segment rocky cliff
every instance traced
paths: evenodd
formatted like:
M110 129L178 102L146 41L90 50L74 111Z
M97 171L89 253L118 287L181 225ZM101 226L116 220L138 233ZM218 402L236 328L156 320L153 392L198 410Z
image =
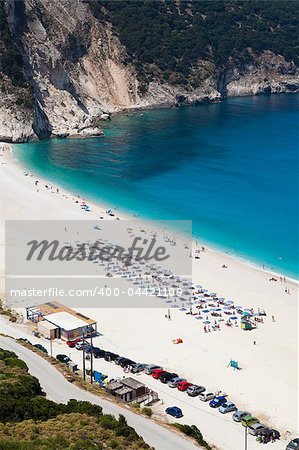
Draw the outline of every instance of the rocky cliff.
M213 58L203 57L197 59L188 72L186 83L178 82L173 74L166 79L161 76L161 70L155 66L145 84L135 61L110 19L99 19L88 2L71 0L30 0L20 1L6 0L3 5L0 40L3 56L13 47L21 54L24 79L20 81L10 66L12 62L8 60L0 69L0 140L17 142L36 137L43 138L54 136L85 136L102 134L99 128L100 120L109 117L108 113L125 109L220 100L227 96L254 95L287 92L299 92L299 70L295 63L282 55L266 49L258 53L249 48L246 62L231 57L219 68ZM6 39L3 39L5 19L7 24Z

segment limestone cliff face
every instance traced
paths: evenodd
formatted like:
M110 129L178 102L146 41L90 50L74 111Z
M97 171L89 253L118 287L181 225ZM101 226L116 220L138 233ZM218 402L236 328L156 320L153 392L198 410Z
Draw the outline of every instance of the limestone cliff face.
M30 137L34 137L34 133L32 127L34 116L32 108L23 103L23 98L28 94L23 88L15 88L7 77L0 73L2 77L1 83L0 106L0 141L9 142L22 142L27 141Z
M96 134L100 131L94 125L94 119L100 116L105 111L111 111L133 106L138 102L137 85L133 70L123 65L124 51L108 26L103 28L94 19L87 5L79 2L44 0L29 0L25 2L23 11L16 11L16 2L7 2L8 18L13 35L21 48L23 54L26 78L32 87L35 102L33 128L36 135L41 138L60 135L81 135ZM22 25L19 24L21 18Z
M219 82L218 87L222 94L229 97L238 96L266 94L264 95L283 93L299 93L299 71L293 62L287 62L282 56L273 54L269 51L264 51L260 56L252 55L252 63L240 67L232 65L225 72Z
M252 55L252 63L243 66L237 65L232 61L224 71L220 72L213 66L207 68L207 61L199 61L198 66L194 68L194 77L204 70L200 86L195 88L162 82L158 77L149 83L148 89L141 94L137 74L117 36L113 31L110 24L97 21L91 12L88 3L72 0L26 0L22 2L6 0L5 5L8 23L13 37L23 56L25 77L32 90L33 104L21 104L22 90L10 84L8 79L0 81L0 140L18 142L34 137L100 135L99 118L107 117L103 113L111 113L125 109L220 100L227 96L266 94L284 92L299 92L299 72L294 64L286 62L283 57L266 51L259 56Z

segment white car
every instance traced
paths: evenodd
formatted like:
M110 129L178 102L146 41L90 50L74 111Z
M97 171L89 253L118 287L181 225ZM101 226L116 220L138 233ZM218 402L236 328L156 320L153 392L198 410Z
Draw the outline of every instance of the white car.
M86 347L87 343L82 341L80 341L76 343L75 348L78 350L83 350L84 346Z
M198 395L198 397L200 400L205 402L213 400L215 396L215 394L207 390Z
M261 424L258 422L253 424L249 426L248 427L248 431L250 435L256 436L258 433L259 432L266 428L266 426Z
M161 366L153 364L149 364L151 365L147 365L144 370L145 374L149 375L153 375L152 374L154 370L163 369Z

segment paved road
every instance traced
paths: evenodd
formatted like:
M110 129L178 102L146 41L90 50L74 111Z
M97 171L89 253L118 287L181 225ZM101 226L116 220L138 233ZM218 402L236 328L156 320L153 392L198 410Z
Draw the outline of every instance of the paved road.
M17 343L12 339L0 336L0 348L13 351L23 360L25 361L28 366L30 373L38 378L43 389L47 394L47 398L58 402L67 403L69 399L85 400L101 406L104 413L113 415L117 417L120 413L125 416L130 426L134 427L137 432L141 435L148 444L159 450L195 450L196 446L192 442L188 441L156 424L150 420L126 410L111 402L105 400L79 388L66 381L62 374L59 372L50 364L40 356Z

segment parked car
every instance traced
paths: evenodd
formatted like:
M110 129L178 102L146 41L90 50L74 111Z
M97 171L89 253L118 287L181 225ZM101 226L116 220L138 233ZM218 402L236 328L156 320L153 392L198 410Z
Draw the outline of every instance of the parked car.
M199 394L198 398L202 401L206 402L209 401L213 400L215 398L215 394L207 390Z
M40 344L36 344L33 346L42 352L46 354L48 353L48 352L45 347L44 347Z
M83 350L84 346L86 348L88 344L87 343L86 341L81 340L79 341L75 344L75 348L78 350Z
M192 397L193 397L197 396L205 391L205 387L197 385L191 385L187 390L187 394Z
M135 361L133 361L127 358L125 358L120 362L120 366L124 368L125 367L132 367L135 363L136 365Z
M250 415L250 413L246 411L237 410L233 415L232 417L235 422L241 422L245 417Z
M176 388L178 383L183 381L187 381L186 380L185 378L178 377L176 377L174 378L167 383L169 387L174 388Z
M225 396L216 396L214 399L209 402L209 406L213 408L217 408L221 406L222 404L226 403L227 400Z
M182 381L177 384L177 389L180 391L187 391L187 390L191 385L192 387L192 383L191 383L187 381Z
M249 426L248 425L248 430L249 434L254 435L252 436L257 436L257 434L266 428L266 426L261 424L258 422L253 424Z
M159 379L160 376L164 374L167 374L165 373L167 372L162 369L157 369L152 372L152 377L156 379Z
M120 363L121 361L126 359L125 357L121 356L117 356L114 360L114 361L116 365L120 365ZM110 352L105 352L109 355L112 353Z
M154 370L159 369L164 369L161 366L153 364L148 365L145 369L145 373L148 375L151 375Z
M286 450L298 450L299 448L299 438L296 438L289 442L289 443L286 448Z
M235 404L231 402L227 402L223 404L218 409L220 413L225 414L231 412L237 411L237 408Z
M58 354L56 357L56 359L60 362L64 363L68 363L70 360L70 358L66 355L62 354Z
M177 377L178 375L175 373L166 372L159 377L160 381L164 384L168 383L169 381Z
M181 409L175 406L174 407L170 407L166 408L165 412L170 415L176 418L180 418L183 417L183 414Z
M138 373L144 371L147 366L147 364L137 363L135 363L132 367L132 373Z
M92 346L87 344L85 347L85 351L88 355L89 354L93 353L93 348Z
M243 426L249 426L255 423L258 423L259 421L258 419L254 417L250 414L249 415L244 417L241 422Z
M74 340L70 340L66 342L67 344L70 348L74 348L77 343L81 341L83 341L83 339L82 338L78 338Z
M112 352L106 351L104 357L105 361L115 361L119 356L119 355Z
M95 358L104 358L106 353L106 352L98 347L93 347L93 348L92 352Z

